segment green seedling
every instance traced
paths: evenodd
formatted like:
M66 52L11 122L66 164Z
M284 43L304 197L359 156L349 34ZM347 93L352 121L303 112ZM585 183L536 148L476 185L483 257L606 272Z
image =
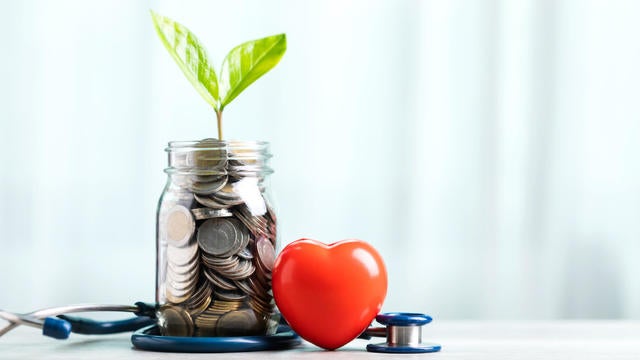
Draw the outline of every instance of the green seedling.
M187 78L199 93L214 109L217 117L218 139L222 141L222 113L225 107L250 85L278 64L286 50L286 34L280 34L246 42L235 47L225 56L218 78L216 72L207 55L206 49L192 32L184 26L168 18L151 11L153 22L158 35L166 48Z

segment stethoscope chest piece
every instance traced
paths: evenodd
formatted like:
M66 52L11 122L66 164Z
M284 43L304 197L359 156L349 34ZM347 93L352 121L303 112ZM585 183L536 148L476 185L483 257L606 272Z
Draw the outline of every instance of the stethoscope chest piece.
M376 321L386 326L386 343L372 344L367 345L367 351L383 353L423 353L436 352L441 350L441 345L433 343L426 343L422 342L422 327L433 320L429 315L414 313L385 313L377 316Z

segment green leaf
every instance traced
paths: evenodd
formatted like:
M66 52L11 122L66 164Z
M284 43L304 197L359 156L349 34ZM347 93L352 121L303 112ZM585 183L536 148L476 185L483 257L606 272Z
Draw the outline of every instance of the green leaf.
M153 22L158 35L165 47L174 59L188 79L204 99L218 111L220 100L218 86L218 82L214 68L210 64L205 49L198 40L195 35L184 26L168 18L151 11Z
M221 110L240 94L244 89L270 70L280 61L286 50L286 34L280 34L244 43L232 49L223 61L220 77L220 82L221 92L223 95L220 107Z

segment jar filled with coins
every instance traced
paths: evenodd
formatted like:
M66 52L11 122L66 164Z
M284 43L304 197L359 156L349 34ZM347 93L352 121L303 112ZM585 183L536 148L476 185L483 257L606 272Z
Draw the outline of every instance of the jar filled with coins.
M159 202L157 213L157 253L156 300L158 304L158 325L163 336L227 336L270 335L275 333L279 319L276 313L271 288L271 271L276 257L276 217L270 204L267 178L272 172L268 165L270 155L267 142L220 141L214 138L191 142L170 142L168 148L167 182Z

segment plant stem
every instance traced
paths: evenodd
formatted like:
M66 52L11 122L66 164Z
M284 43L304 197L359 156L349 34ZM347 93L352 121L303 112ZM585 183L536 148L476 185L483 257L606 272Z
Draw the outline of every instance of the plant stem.
M222 112L223 111L219 110L217 111L216 112L217 120L218 138L219 140L223 140L222 129Z

